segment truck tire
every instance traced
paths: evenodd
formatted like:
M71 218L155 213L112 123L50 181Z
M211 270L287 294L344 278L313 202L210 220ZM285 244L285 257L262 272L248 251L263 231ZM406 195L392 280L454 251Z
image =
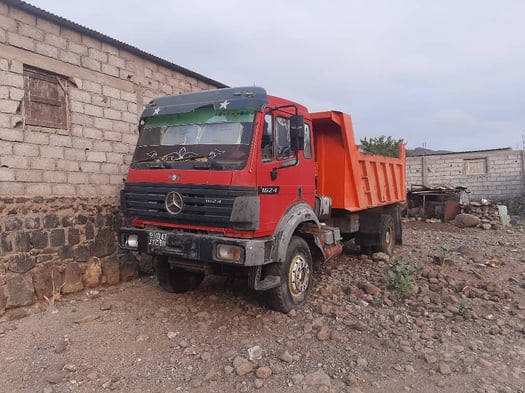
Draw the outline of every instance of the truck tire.
M204 278L205 274L201 272L188 271L178 268L171 268L166 257L154 257L154 261L156 273L159 284L160 287L166 291L172 293L183 293L198 288Z
M312 278L312 259L309 247L305 240L300 237L294 236L291 239L288 247L285 261L268 266L268 274L279 276L281 279L278 286L267 291L267 298L269 303L272 308L283 313L287 313L304 303L306 299L311 286Z
M382 252L392 256L396 239L396 232L395 228L394 221L391 215L387 214L383 214L380 216L379 229L379 237L378 244L373 246L373 252Z

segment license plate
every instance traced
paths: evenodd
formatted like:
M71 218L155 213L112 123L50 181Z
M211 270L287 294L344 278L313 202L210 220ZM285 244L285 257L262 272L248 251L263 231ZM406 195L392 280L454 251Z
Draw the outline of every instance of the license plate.
M167 233L155 232L149 232L148 243L149 246L160 247L166 247L168 234Z

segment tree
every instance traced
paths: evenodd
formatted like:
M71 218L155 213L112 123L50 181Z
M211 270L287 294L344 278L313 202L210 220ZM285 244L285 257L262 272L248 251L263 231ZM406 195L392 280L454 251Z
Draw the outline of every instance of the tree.
M393 157L399 157L399 149L398 147L399 143L404 143L403 139L396 140L389 136L380 136L378 137L373 137L369 139L365 138L360 140L360 142L365 153L381 155Z

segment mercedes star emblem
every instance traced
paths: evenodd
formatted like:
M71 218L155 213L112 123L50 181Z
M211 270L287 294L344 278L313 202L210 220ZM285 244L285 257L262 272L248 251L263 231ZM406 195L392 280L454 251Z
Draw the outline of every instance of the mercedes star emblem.
M177 192L172 191L168 193L166 197L165 202L166 209L170 214L175 215L179 214L182 210L183 206L183 199L181 195Z

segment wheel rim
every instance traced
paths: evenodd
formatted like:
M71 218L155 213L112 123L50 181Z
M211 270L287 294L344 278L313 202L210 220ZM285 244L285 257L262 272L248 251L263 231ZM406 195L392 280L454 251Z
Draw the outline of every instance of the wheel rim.
M289 275L289 286L290 292L292 296L297 297L305 293L308 288L309 283L310 279L310 268L307 262L300 254L294 257L290 266Z

